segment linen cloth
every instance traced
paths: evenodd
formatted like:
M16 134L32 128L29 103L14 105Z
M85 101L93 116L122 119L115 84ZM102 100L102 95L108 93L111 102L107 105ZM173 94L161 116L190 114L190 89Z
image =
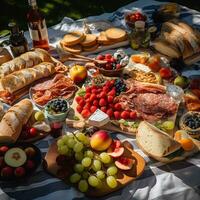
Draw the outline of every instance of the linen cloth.
M127 139L138 153L145 158L147 164L144 172L141 177L119 190L99 199L112 200L162 200L200 200L200 154L194 156L184 161L177 162L170 164L164 164L151 159L142 152L137 146L135 142L135 137L126 136L119 133L113 133L113 136L122 139ZM75 188L65 184L64 182L46 173L41 166L40 166L34 175L28 179L21 182L0 182L0 200L9 200L13 199L20 200L77 200L81 199L88 200L93 198L85 197L83 193L78 192ZM120 8L116 11L112 13L105 13L101 15L88 17L86 21L108 20L116 26L125 27L124 20L124 13L130 10L141 10L146 13L151 21L151 15L153 11L159 7L163 2L140 0ZM58 40L68 31L81 28L83 19L76 21L66 17L60 23L48 29L50 43L55 46ZM197 28L200 28L200 13L194 10L181 6L181 18ZM53 140L50 136L36 143L44 156ZM184 69L183 74L189 77L196 75L200 75L200 63L196 63L192 67ZM30 43L29 33L27 31L25 35ZM126 52L131 53L133 51L129 48L125 48Z

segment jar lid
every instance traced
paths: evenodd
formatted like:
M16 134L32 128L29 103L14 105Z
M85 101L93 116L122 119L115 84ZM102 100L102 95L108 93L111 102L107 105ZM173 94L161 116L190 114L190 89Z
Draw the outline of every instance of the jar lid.
M135 28L142 29L146 28L145 27L145 22L143 21L136 21L135 24Z

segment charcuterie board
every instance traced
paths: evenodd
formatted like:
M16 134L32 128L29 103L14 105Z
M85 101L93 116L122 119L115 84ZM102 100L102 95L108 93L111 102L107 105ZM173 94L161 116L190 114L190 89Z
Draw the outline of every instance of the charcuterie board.
M137 178L143 173L145 166L145 162L143 158L137 153L132 149L132 145L129 142L125 141L123 143L125 150L124 154L126 157L134 159L136 164L131 170L125 171L119 170L117 174L117 179L118 185L116 188L112 189L107 187L106 184L102 184L101 188L94 189L90 189L86 194L87 196L98 197L103 196L124 187L124 186L133 181ZM56 159L58 155L56 142L53 142L49 148L49 149L44 159L44 166L47 171L48 172L52 175L54 176L63 179L68 185L68 182L64 174L68 174L67 171L68 170L68 172L70 167L71 169L71 165L68 165L68 169L67 167L63 170L61 177L60 174L61 167L57 166Z

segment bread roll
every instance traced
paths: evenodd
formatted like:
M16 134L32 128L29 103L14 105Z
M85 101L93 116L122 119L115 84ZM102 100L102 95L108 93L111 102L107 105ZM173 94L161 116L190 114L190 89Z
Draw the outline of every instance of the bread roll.
M12 58L11 54L10 54L6 48L4 48L0 47L0 65L1 65L6 62L10 61Z
M33 67L33 66L45 61L46 62L50 62L51 60L51 58L49 54L44 50L40 49L36 49L33 51L27 52L23 54L18 57L17 57L10 61L5 63L0 66L0 77L3 77L7 75L22 69L27 68Z
M2 119L0 123L0 143L15 143L18 138L22 130L23 125L25 125L30 117L33 111L33 106L30 100L26 99L23 100L11 107L6 113Z
M7 91L11 93L12 93L18 90L27 86L35 81L40 79L41 78L47 77L54 73L55 72L55 68L54 64L48 62L44 62L37 65L32 68L26 68L19 71L13 72L13 73L6 76L1 79L0 80L0 91Z

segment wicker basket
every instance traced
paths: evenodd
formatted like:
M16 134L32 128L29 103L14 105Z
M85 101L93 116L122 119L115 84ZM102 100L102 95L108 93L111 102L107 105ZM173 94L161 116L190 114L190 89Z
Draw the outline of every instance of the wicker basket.
M112 77L118 77L123 75L123 71L125 67L125 66L119 69L113 70L106 70L102 68L98 67L95 68L99 71L99 72L105 76Z

